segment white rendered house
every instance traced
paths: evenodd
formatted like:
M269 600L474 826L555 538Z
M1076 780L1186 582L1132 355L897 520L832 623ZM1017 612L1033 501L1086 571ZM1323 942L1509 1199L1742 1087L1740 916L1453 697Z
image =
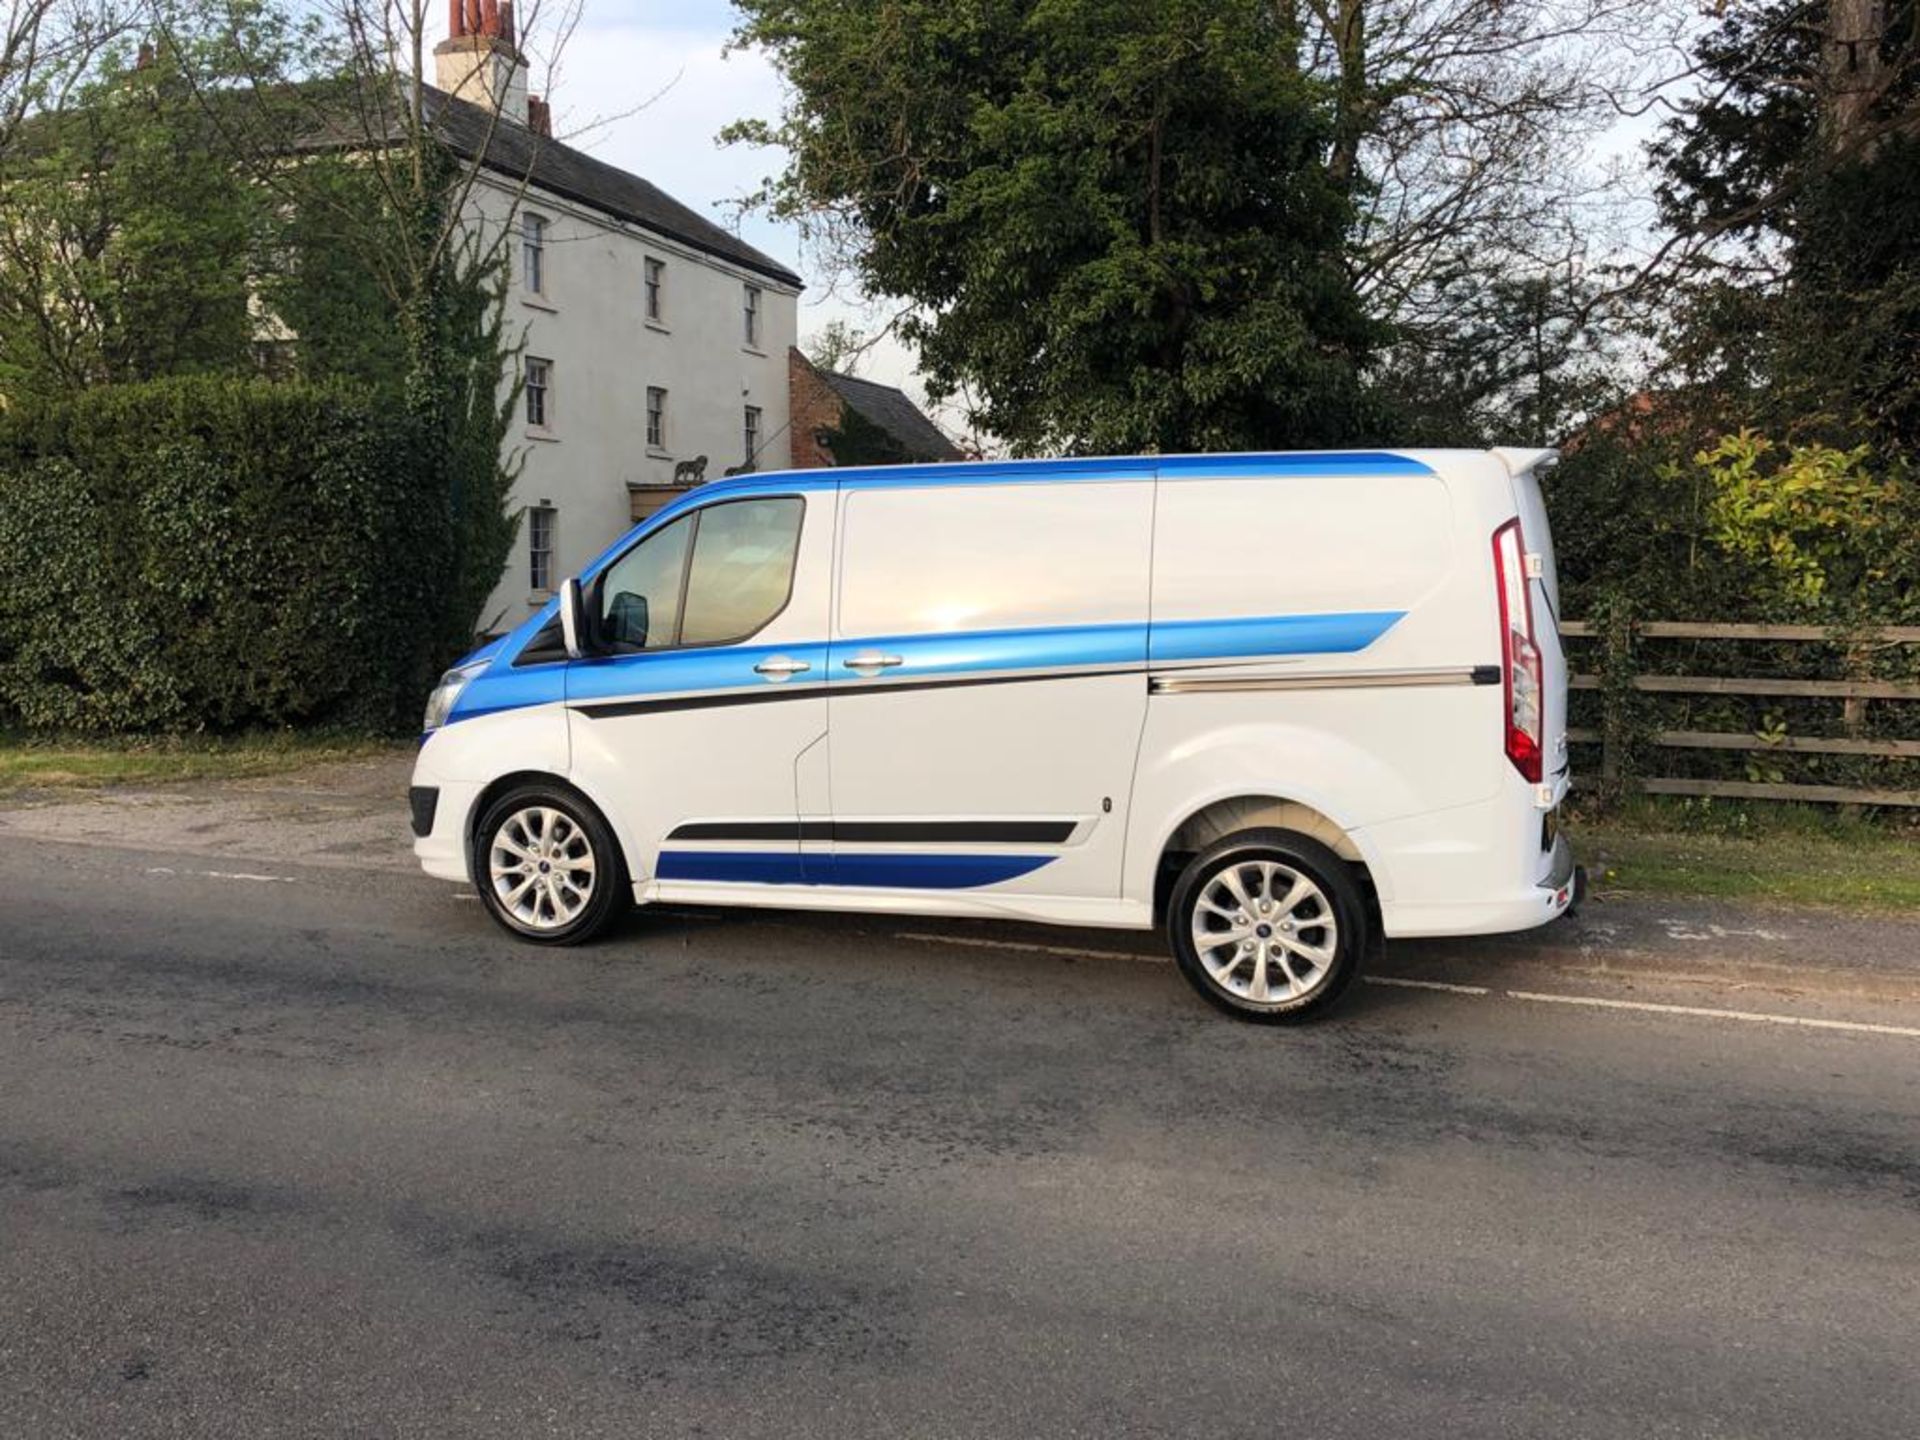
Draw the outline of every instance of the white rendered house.
M648 182L550 138L545 103L527 93L527 63L516 44L507 0L451 0L450 36L434 50L439 88L467 104L446 106L444 130L453 146L487 156L468 206L477 225L510 228L509 335L523 334L524 390L512 442L526 453L514 500L525 508L515 553L478 623L489 634L509 630L546 603L563 577L577 572L632 524L637 494L745 468L784 468L790 455L788 353L797 340L797 301L799 276Z

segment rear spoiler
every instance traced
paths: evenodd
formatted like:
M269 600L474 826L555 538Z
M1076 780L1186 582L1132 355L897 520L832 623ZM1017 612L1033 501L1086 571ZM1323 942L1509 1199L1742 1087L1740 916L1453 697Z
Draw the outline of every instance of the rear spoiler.
M1559 462L1559 450L1552 448L1495 447L1489 452L1500 460L1513 478L1538 470L1544 470Z

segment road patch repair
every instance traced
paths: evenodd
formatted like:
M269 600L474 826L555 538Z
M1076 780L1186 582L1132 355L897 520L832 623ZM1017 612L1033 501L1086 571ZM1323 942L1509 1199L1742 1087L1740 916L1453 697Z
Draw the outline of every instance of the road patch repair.
M1582 1010L1844 1031L1906 1039L1920 1038L1920 1024L1834 1013L1835 1009L1920 1005L1920 919L1829 910L1601 894L1571 917L1515 935L1393 942L1365 979L1373 986ZM328 763L269 777L102 790L29 792L0 802L0 836L177 856L177 863L141 867L153 876L264 887L297 884L301 866L375 870L436 886L414 870L404 799L412 751L397 748L390 755ZM1072 962L1167 962L1159 935L1059 929L1012 923L916 919L908 929L884 918L766 913L766 921L811 928L826 942L846 927L885 934L905 945L935 945L1051 957ZM1702 989L1744 997L1738 1006L1686 1003Z

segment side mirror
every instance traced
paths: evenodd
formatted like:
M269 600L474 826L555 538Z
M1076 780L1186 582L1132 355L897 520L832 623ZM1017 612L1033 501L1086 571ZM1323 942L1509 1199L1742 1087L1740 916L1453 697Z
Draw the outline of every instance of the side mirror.
M576 578L570 576L562 584L559 596L559 609L564 647L569 658L577 660L585 657L589 652L587 641L587 625L581 589Z
M604 639L613 646L625 646L638 651L645 648L649 631L649 605L646 597L629 591L622 591L615 594L607 608Z

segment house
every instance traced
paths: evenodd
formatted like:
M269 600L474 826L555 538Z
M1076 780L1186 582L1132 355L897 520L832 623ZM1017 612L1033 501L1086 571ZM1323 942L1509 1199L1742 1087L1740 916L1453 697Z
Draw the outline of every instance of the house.
M954 462L966 456L900 389L850 375L827 371L811 363L796 347L787 355L791 398L790 463L795 469L840 464Z
M476 225L512 228L510 319L524 326L520 442L526 454L515 497L525 506L516 554L481 617L481 628L496 634L520 622L649 508L644 498L735 469L785 464L789 453L789 355L796 338L799 276L645 180L550 138L547 105L527 91L527 62L516 43L510 0L450 0L450 34L434 50L438 88L455 99L441 113L441 130L455 151L484 157L469 207Z

